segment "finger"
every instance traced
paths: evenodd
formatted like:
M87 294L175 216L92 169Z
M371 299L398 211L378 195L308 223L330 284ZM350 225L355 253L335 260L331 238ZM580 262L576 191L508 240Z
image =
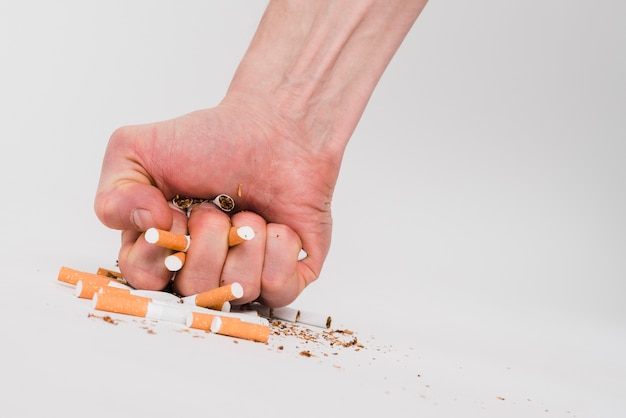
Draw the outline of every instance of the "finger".
M165 198L160 190L153 186L153 179L148 173L148 167L142 166L140 160L133 152L136 140L145 134L140 126L132 126L118 129L111 137L104 156L100 178L94 204L96 214L103 224L113 229L126 230L145 230L152 226L162 229L170 229L172 220L171 213Z
M191 243L188 249L184 266L176 275L173 287L176 292L184 296L199 293L219 286L220 278L228 250L228 234L231 226L230 218L212 203L203 203L193 208L191 212L188 223L188 228L191 239Z
M236 282L240 283L244 290L244 295L232 303L239 304L247 303L253 301L259 297L261 290L261 276L264 262L266 238L266 221L260 216L251 212L240 212L232 216L231 220L233 227L250 226L254 231L254 237L250 240L230 248L223 269L221 279L221 284L230 284Z
M320 229L316 232L300 234L302 241L302 248L299 250L296 271L300 287L300 293L307 286L319 278L323 265L329 250L331 238L331 229L320 224Z
M97 194L95 204L95 211L102 223L112 229L144 231L151 227L169 230L172 224L171 212L163 194L154 186L138 183L127 183L106 191L102 191Z
M144 233L132 230L126 230L122 232L122 245L119 253L118 262L120 270L124 277L130 285L138 289L157 290L162 290L169 284L173 274L165 267L164 260L173 251L147 242L144 238ZM187 221L186 215L177 209L170 209L173 220L173 225L171 230L178 233L187 233L186 225Z
M261 280L261 292L260 301L270 307L276 307L288 305L302 292L306 285L305 279L298 271L298 255L302 247L300 239L296 233L286 225L278 224L268 224L266 241L265 258Z

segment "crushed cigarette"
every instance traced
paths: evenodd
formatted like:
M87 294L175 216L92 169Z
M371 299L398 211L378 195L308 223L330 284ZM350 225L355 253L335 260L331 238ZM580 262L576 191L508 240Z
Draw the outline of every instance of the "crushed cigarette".
M189 235L181 234L163 230L152 227L145 231L144 237L147 242L153 244L176 251L187 251L191 242Z
M358 351L362 346L350 330L315 331L299 324L307 324L321 329L330 327L330 317L288 307L270 309L257 302L238 306L231 313L230 302L243 296L243 287L238 283L221 286L213 290L182 298L166 291L154 291L135 289L127 285L121 273L106 269L100 268L97 274L76 270L62 265L59 271L58 282L74 285L74 293L78 298L91 299L92 310L174 323L193 329L203 330L210 333L263 343L268 343L271 336L297 337L307 341L325 341L332 347L353 347ZM88 316L103 318L108 322L117 324L109 315L99 316L92 313Z

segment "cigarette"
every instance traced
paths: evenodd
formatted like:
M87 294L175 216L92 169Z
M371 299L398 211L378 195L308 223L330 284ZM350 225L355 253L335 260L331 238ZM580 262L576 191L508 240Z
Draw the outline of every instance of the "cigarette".
M116 271L108 269L101 267L99 267L96 274L112 278L114 278L120 281L125 283L126 281L121 273L121 272Z
M218 287L208 291L188 296L182 298L182 302L197 306L219 310L221 310L225 302L229 302L243 296L243 287L238 283L236 282L231 284Z
M175 272L180 270L184 264L186 257L186 253L182 251L178 251L170 255L165 258L164 263L166 267L169 271Z
M151 299L117 292L106 292L102 293L95 293L92 299L93 303L92 304L93 309L141 317L146 317L148 314L148 309Z
M268 342L270 331L270 326L256 324L244 321L238 318L217 316L213 318L210 328L210 331L221 335L225 335L238 338L246 339L258 342Z
M231 212L235 205L234 199L231 197L225 194L220 194L210 201L215 204L217 206L222 210L226 212Z
M209 313L218 316L222 317L235 318L241 320L241 321L259 325L269 326L270 324L269 319L256 315L245 314L242 312L230 312L218 311L205 308L198 307L194 307L190 305L190 311L192 312Z
M317 313L299 310L299 316L297 322L306 324L322 328L330 328L332 320L331 316L323 315Z
M270 309L270 317L273 318L285 320L291 322L298 322L300 315L300 311L296 309L288 307L283 307L277 308Z
M120 294L131 295L131 290L129 289L121 288L114 286L103 286L98 289L97 289L95 293L101 294L108 293L115 293ZM93 294L92 297L93 299Z
M129 315L162 321L167 321L181 324L185 324L186 319L189 309L176 304L153 301L151 298L118 292L106 292L93 294L93 309L110 312Z
M79 279L75 286L75 296L80 298L84 298L91 299L95 293L99 292L103 288L111 288L128 293L131 291L124 285L117 283L113 280L102 277L102 280L98 280L97 278L93 278L85 277L86 278Z
M96 290L97 293L108 293L121 292L127 295L132 295L139 296L151 299L151 301L156 302L179 304L181 303L179 297L171 293L162 291L147 290L130 288L131 287L122 287L114 283L110 283L106 286L103 286Z
M204 330L206 331L210 331L212 322L215 317L214 314L198 312L192 312L187 313L186 321L186 325L191 328Z
M146 241L153 244L176 251L181 251L185 252L188 250L190 243L190 239L189 235L181 234L154 228L149 228L144 235Z
M75 286L79 280L83 280L94 281L104 283L115 282L120 285L125 286L123 284L112 278L109 278L105 276L87 272L77 270L64 266L62 266L59 271L58 276L58 280L62 282L70 284Z
M228 243L230 247L234 246L246 241L253 239L255 235L254 230L250 226L246 226L236 227L234 226L230 228L228 239Z

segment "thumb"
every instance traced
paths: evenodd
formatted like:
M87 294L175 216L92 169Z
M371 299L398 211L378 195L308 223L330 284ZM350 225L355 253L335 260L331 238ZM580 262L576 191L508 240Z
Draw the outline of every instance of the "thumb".
M129 182L102 189L97 192L94 204L94 208L97 216L104 225L113 229L124 230L137 230L144 231L151 227L170 230L172 222L172 213L166 200L160 190L149 184L128 181Z

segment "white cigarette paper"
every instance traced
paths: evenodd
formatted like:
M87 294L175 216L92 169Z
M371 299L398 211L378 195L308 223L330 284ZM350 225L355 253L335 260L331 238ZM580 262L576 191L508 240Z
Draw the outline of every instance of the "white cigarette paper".
M274 308L270 310L270 314L272 318L280 319L285 320L291 322L297 322L300 315L300 311L296 309L289 307L282 307L280 308Z
M325 328L330 328L332 320L331 316L311 312L299 310L299 317L297 320L297 322L318 327Z

